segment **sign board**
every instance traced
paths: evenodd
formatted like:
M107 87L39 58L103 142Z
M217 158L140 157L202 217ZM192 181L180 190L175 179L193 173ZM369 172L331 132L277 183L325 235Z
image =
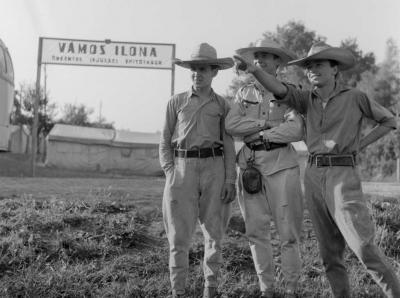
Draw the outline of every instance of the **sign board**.
M101 41L89 40L63 39L51 38L42 38L42 46L41 63L46 64L56 64L73 65L118 67L164 69L172 69L175 48L174 44L147 43L125 42L116 42L108 40Z
M37 135L39 119L38 113L40 97L41 68L42 64L53 64L70 65L112 67L159 69L171 70L171 95L174 95L174 86L175 66L173 62L175 57L175 44L153 43L125 42L115 42L107 39L103 41L57 38L51 38L39 37L39 43L37 64L36 87L36 96L34 104L34 117L32 131L31 165L32 177L35 177L35 168L37 145Z

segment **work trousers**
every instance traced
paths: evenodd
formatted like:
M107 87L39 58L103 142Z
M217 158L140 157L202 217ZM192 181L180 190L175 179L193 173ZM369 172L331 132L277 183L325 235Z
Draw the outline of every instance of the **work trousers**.
M221 200L221 195L225 179L225 170L223 156L204 158L175 158L175 167L167 172L163 200L163 214L164 224L169 243L170 251L169 263L171 286L173 291L179 294L184 293L189 264L189 252L190 244L198 220L204 236L204 257L203 266L205 282L205 287L217 287L217 276L222 263L221 242L228 223L230 211L230 204L224 204Z
M263 175L263 183L262 191L256 194L250 194L245 191L242 184L242 176L243 170L240 170L239 181L239 205L245 222L246 232L250 247L256 272L258 277L261 291L264 291L269 288L273 288L274 284L275 269L270 229L271 219L274 221L281 242L280 245L282 271L286 284L287 290L295 290L300 276L301 262L299 244L302 225L303 211L303 205L302 194L299 175L299 167L292 167L294 168L285 169L270 175Z
M308 208L319 244L320 252L328 279L335 297L350 297L350 289L348 276L344 263L344 252L346 242L353 251L388 297L400 297L400 287L399 282L393 270L374 242L375 227L362 193L361 184L356 168L348 166L318 167L313 165L307 167L305 171L305 195Z

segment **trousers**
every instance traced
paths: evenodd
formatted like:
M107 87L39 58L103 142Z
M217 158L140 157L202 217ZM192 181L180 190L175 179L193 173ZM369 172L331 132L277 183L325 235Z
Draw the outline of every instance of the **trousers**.
M184 293L189 264L189 252L191 240L198 221L204 237L204 256L203 267L205 282L205 287L217 287L217 279L219 270L222 264L221 242L229 221L230 211L230 204L222 204L221 195L225 179L225 173L223 156L205 158L175 158L175 166L167 172L163 198L163 220L169 244L169 265L171 286L173 291L179 294Z
M335 297L350 297L350 291L349 280L344 263L344 252L346 243L364 265L375 281L389 298L400 297L400 285L395 273L378 248L374 243L375 227L363 196L360 179L355 167L340 166L326 167L317 167L313 165L306 168L304 181L305 187L305 196L307 205L319 245L320 252L328 279Z
M282 266L282 270L288 290L295 290L300 276L301 264L300 251L299 246L303 215L303 201L300 180L299 167L295 167L283 170L270 175L263 174L263 183L262 191L256 194L248 194L243 188L241 179L243 170L240 170L239 179L239 205L245 222L246 232L250 247L256 272L258 277L261 291L263 291L274 286L275 267L271 242L271 235L270 231L271 219L275 224L281 241L280 247Z

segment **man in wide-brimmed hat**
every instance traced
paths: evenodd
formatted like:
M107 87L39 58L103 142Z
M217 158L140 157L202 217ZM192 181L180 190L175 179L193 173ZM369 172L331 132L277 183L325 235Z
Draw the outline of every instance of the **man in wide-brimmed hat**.
M227 101L213 91L211 84L218 71L232 67L234 63L231 58L217 58L216 50L207 43L202 43L194 49L190 58L186 60L175 60L176 65L190 69L193 84L189 91L174 95L167 104L165 123L162 130L159 150L161 167L165 170L166 180L163 198L163 210L164 224L170 247L170 277L173 297L185 297L185 283L188 272L189 260L188 256L191 239L198 220L203 231L205 247L203 264L205 284L203 296L208 298L216 296L217 280L217 275L222 262L221 241L227 225L230 203L235 197L235 181L236 177L234 144L232 137L226 134L224 126L224 120L229 108Z
M355 59L351 52L342 48L332 47L323 42L318 42L312 46L306 57L291 61L287 64L301 66L306 70L306 74L313 88L308 91L297 89L293 86L281 82L242 57L237 57L264 87L306 116L306 143L310 154L305 172L304 182L307 205L314 227L327 276L335 297L351 297L349 281L344 262L344 254L346 242L388 297L400 297L400 285L395 273L374 242L374 226L362 192L357 166L357 153L396 127L396 122L392 114L361 91L343 86L337 79L337 72L352 68L355 64ZM374 120L377 124L367 135L361 137L361 125L363 117Z
M275 222L281 243L282 272L286 283L285 297L295 297L295 292L300 275L301 267L300 251L299 246L302 223L303 209L299 166L297 160L297 155L291 143L303 139L303 119L298 113L284 104L277 102L272 93L253 80L238 90L225 122L226 129L232 136L241 138L245 143L238 154L237 160L240 170L238 182L240 208L245 222L246 232L259 282L262 297L274 297L274 288L275 270L270 230L271 220ZM296 57L292 53L273 40L265 38L256 42L255 46L239 49L237 53L253 59L255 65L272 76L276 76L279 68ZM248 160L254 159L253 165L261 174L260 190L248 189L247 184L252 184L253 177L248 175Z

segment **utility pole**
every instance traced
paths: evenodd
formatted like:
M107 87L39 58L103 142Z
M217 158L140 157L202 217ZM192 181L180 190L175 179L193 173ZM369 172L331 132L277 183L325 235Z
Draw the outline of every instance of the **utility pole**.
M396 180L398 184L400 181L400 165L399 148L398 150L396 162ZM399 123L399 107L398 109L399 103L397 103L396 106L396 122Z
M99 107L99 114L98 119L99 125L102 121L102 100L100 100Z

